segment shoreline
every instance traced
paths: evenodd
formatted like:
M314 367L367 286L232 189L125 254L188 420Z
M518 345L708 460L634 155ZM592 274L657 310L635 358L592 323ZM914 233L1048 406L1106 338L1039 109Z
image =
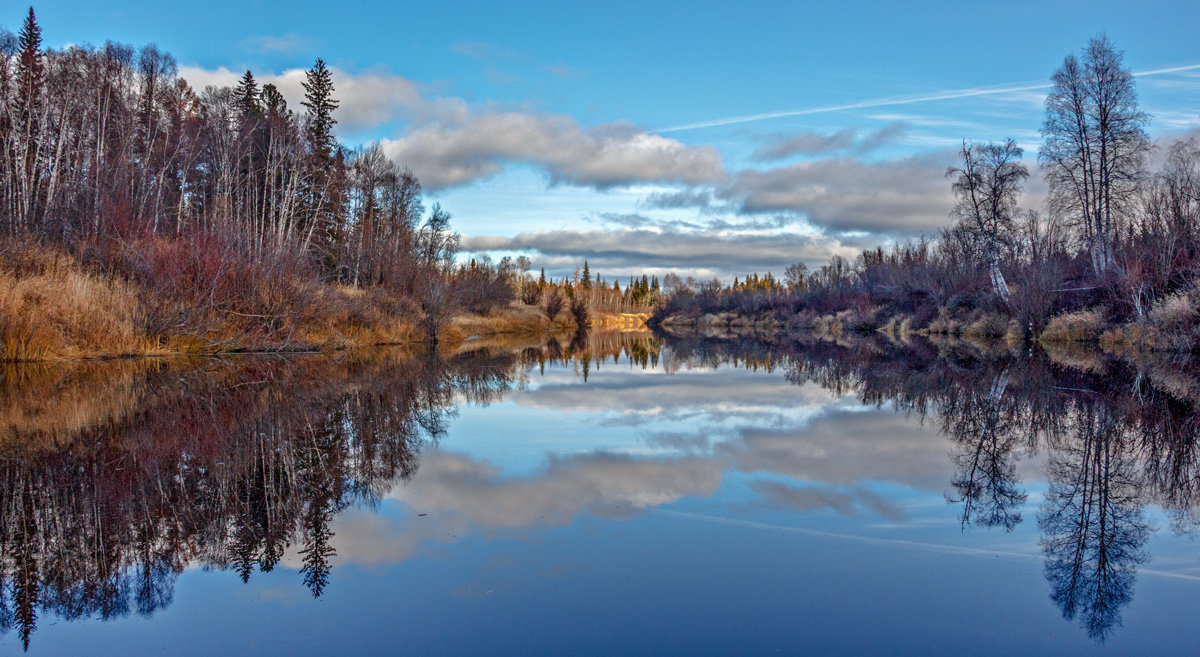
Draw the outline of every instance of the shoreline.
M495 336L552 336L572 333L578 330L578 325L572 320L550 320L542 313L541 322L530 322L527 317L537 307L523 306L512 306L491 316L463 315L452 318L436 342L427 338L410 340L357 342L350 339L332 340L323 344L289 343L267 344L218 350L199 350L156 348L140 351L117 353L98 353L74 356L30 358L0 358L0 362L7 365L49 363L77 363L148 359L218 358L225 356L252 356L320 354L334 354L366 349L397 347L442 346L453 349L468 342ZM651 313L598 313L593 314L587 323L588 329L606 331L649 330L647 323ZM187 342L201 338L183 335L170 338L176 342Z

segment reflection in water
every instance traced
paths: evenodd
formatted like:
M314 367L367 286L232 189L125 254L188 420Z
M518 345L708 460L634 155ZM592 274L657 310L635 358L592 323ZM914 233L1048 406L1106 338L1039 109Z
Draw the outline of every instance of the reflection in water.
M246 581L256 570L271 571L293 544L299 550L303 583L318 597L328 583L332 555L330 523L335 513L352 505L373 505L397 477L406 478L416 470L419 445L442 435L455 395L487 402L513 383L513 358L474 352L446 360L429 356L334 360L315 356L280 359L245 358L184 368L154 360L119 366L50 367L10 371L4 394L9 407L26 402L47 412L7 412L0 472L0 631L15 630L26 647L42 611L68 620L84 617L112 618L134 612L147 616L171 603L174 580L188 564L234 570Z
M888 458L920 460L911 470L949 485L963 531L975 527L1014 531L1029 497L1018 471L1022 460L1044 457L1047 489L1036 522L1054 604L1098 641L1110 635L1133 595L1137 568L1147 560L1148 503L1167 510L1174 532L1188 533L1198 526L1197 413L1200 387L1183 368L1160 364L1123 365L1075 355L1055 360L1043 354L1017 355L965 345L868 339L779 343L736 340L657 340L645 333L592 333L514 343L475 341L462 353L413 355L386 351L343 357L242 358L181 363L152 360L7 369L0 383L0 633L14 632L27 647L41 614L70 619L149 615L171 604L176 578L189 566L235 571L244 582L286 561L315 597L326 591L338 543L331 528L336 517L352 507L372 509L386 497L441 513L436 521L499 529L570 522L580 512L618 520L685 497L712 496L726 470L770 475L747 484L763 508L796 512L874 513L900 523L905 511L892 500L861 485L866 468L846 427L866 428L882 414L827 414L829 442L804 445L796 434L762 428L719 443L714 432L657 436L684 456L621 454L600 451L556 457L536 476L515 479L467 455L430 451L421 476L415 478L422 446L441 441L459 403L488 404L525 389L529 376L555 365L584 381L612 365L682 374L695 367L780 372L794 385L894 408L936 428L949 440L952 477L944 478L945 455L914 452L893 434ZM721 425L718 409L696 410L699 392L680 377L655 376L629 396L605 389L637 416L696 417ZM565 409L585 403L577 386L549 386L521 400ZM760 399L762 406L784 407L790 398ZM682 391L672 408L668 385Z
M1039 520L1043 535L1042 544L1046 557L1045 572L1052 589L1051 596L1068 619L1079 618L1091 637L1102 640L1120 623L1120 609L1130 601L1137 567L1148 558L1141 549L1150 534L1144 516L1144 503L1140 498L1135 464L1120 434L1120 426L1109 409L1088 400L1076 407L1073 419L1078 429L1052 451L1048 469L1050 484Z
M1052 599L1067 619L1078 619L1089 636L1103 642L1120 623L1122 608L1132 600L1137 568L1149 558L1144 549L1150 534L1144 506L1156 502L1170 515L1176 533L1193 533L1198 524L1200 480L1196 473L1200 386L1190 363L1110 362L1093 354L1016 355L966 343L939 345L878 339L783 344L714 340L670 340L672 358L695 363L783 366L796 386L812 381L837 394L855 393L864 404L891 405L923 419L930 417L952 444L951 459L956 467L950 501L961 505L961 523L1011 531L1022 521L1021 509L1028 498L1017 476L1018 460L1045 451L1048 489L1037 519Z

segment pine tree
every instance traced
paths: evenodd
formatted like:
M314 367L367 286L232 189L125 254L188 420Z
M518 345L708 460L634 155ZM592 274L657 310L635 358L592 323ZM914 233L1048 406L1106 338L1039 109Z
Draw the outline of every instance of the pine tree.
M544 267L542 267L540 271L538 282L538 286L539 290L543 289L547 286L547 281Z
M590 273L589 267L587 262L585 259L581 281L581 285L583 289L590 290L592 286L592 279Z

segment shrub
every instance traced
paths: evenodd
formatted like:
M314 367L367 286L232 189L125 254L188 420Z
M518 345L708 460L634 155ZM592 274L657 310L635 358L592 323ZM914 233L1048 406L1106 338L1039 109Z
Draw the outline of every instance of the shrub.
M580 300L576 300L571 304L570 311L572 316L577 326L581 328L586 327L588 322L588 307Z
M545 301L545 311L547 316L550 320L554 320L562 311L565 302L556 289L550 292Z

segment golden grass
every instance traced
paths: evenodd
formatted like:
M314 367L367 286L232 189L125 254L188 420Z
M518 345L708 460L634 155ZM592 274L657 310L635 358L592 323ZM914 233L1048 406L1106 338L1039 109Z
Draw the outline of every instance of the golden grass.
M1097 341L1106 328L1106 320L1103 312L1097 309L1089 309L1063 314L1053 318L1039 337L1040 342L1045 343Z
M989 313L984 313L976 320L964 326L962 333L963 335L977 338L997 338L1005 336L1009 328L1008 321L1001 316Z
M574 330L577 326L568 313L561 313L557 320L550 320L541 307L515 302L505 308L494 311L489 315L463 315L453 318L441 334L441 339L452 341L463 340L473 337L497 334L539 334Z
M209 354L245 351L337 350L375 345L412 343L423 339L414 322L418 312L412 303L378 288L365 289L300 281L285 282L296 289L263 288L246 312L178 313L189 305L186 301L158 296L151 290L119 278L94 274L66 255L38 245L22 245L0 254L0 361L44 361L136 355ZM182 316L190 318L184 323L169 323L153 332L148 328L156 324L146 318Z
M10 269L0 269L0 360L13 361L38 360L153 353L160 351L158 344L143 333L143 313L136 289L123 281L107 279L85 272L68 259L62 259L38 272L18 273Z
M1005 341L1012 350L1016 351L1022 349L1025 345L1028 337L1028 333L1025 327L1016 319L1011 319L1008 324L1003 337Z

